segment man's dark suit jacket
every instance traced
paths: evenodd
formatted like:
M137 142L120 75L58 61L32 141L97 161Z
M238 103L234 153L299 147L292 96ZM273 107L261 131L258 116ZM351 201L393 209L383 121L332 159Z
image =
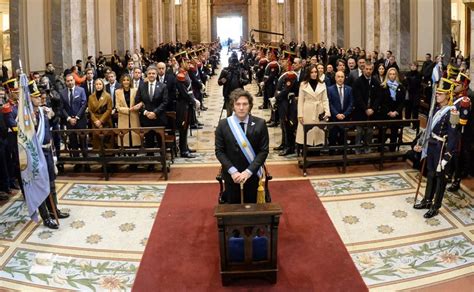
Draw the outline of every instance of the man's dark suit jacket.
M168 98L167 111L176 111L176 102L177 98L176 91L176 78L174 74L166 72L164 76L164 84L166 85L168 92ZM157 76L157 80L159 80L159 76Z
M141 126L145 127L166 126L167 121L166 112L168 101L168 92L167 88L165 84L161 83L156 80L155 85L154 96L150 99L149 92L149 82L144 82L142 86L140 86L137 92L135 99L135 104L143 102L144 106L140 111L140 120ZM144 114L145 110L150 112L154 112L157 118L153 120L147 118Z
M86 98L87 102L89 97L95 90L95 80L96 79L92 80L92 91L89 91L88 85L89 81L87 80L84 81L80 86L84 89L86 96Z
M378 109L374 107L377 105L376 101L377 91L380 85L376 78L372 76L370 78L370 86L366 77L363 75L354 82L353 86L354 106L354 110L352 114L352 119L356 121L362 121L371 120L375 118L375 113ZM368 117L366 113L366 109L370 109L374 110L374 114L372 116Z
M68 128L85 129L87 126L87 119L85 113L87 106L87 101L86 94L83 88L75 85L73 93L73 102L71 106L69 96L69 88L65 88L61 93L61 97L63 106L62 111L63 122L67 124ZM76 125L74 127L67 123L67 117L75 117L79 118Z
M248 169L253 173L250 179L246 182L244 191L246 202L256 202L256 198L258 183L258 179L257 174L260 167L262 167L269 153L269 139L268 130L264 119L250 115L247 127L246 136L255 152L256 156L252 163L249 163L240 148L238 143L231 130L226 119L220 121L215 133L215 150L216 156L222 166L222 174L226 187L227 198L237 198L237 201L231 199L227 202L234 203L240 203L240 186L234 183L231 176L228 171L233 165L240 173Z
M348 121L353 109L353 100L352 89L350 86L344 85L344 103L345 104L341 105L337 84L334 84L328 88L328 97L331 115L331 121L341 121L336 118L336 114L344 114L346 118L343 120Z

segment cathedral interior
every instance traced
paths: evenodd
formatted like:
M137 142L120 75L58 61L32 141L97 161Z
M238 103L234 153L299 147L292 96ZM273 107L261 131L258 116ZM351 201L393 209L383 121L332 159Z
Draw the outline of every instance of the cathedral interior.
M163 164L150 168L145 155L123 154L143 160L134 166L118 163L111 168L92 162L81 169L69 161L61 167L55 181L58 208L71 216L60 220L56 230L31 219L22 192L13 188L0 203L0 290L5 291L160 291L219 291L227 289L301 291L472 291L474 284L474 168L469 160L464 161L457 188L448 183L439 212L432 217L412 206L422 199L429 181L407 156L420 131L430 125L430 99L425 96L419 102L419 115L400 130L397 157L387 150L387 156L366 162L357 150L350 153L352 160L346 161L346 153L334 156L324 148L309 158L316 165L305 167L306 153L298 149L279 148L285 139L282 128L268 126L269 152L265 164L272 177L268 185L273 195L272 203L279 203L283 211L280 220L278 248L278 281L274 284L256 280L237 281L228 287L221 286L218 229L214 208L218 204L220 163L216 156L215 134L218 123L226 114L220 74L230 65L234 51L242 61L251 50L257 53L280 51L281 68L289 68L284 51L310 65L314 54L324 66L332 61L317 52L324 51L354 52L368 63L382 64L392 56L402 77L409 73L413 64L421 74L428 54L443 67L453 66L471 81L474 77L469 65L474 52L474 0L0 0L0 26L4 35L0 38L1 78L5 88L0 93L2 103L8 103L8 81L19 83L21 72L33 81L36 75L55 74L66 87L67 77L78 64L84 64L77 75L85 80L88 67L98 72L111 66L118 82L131 64L133 72L139 62L144 76L148 66L163 61L171 69L184 51L194 65L211 64L211 57L216 57L215 65L199 93L203 96L193 112L196 124L185 130L188 150L163 147ZM261 85L255 76L243 88L254 96L251 115L277 123L261 92ZM423 82L422 95L433 76L431 71ZM473 138L462 146L473 150ZM174 125L170 135L175 138L178 131ZM54 71L48 71L48 63L52 64ZM473 91L466 87L466 97ZM66 149L64 140L59 148Z

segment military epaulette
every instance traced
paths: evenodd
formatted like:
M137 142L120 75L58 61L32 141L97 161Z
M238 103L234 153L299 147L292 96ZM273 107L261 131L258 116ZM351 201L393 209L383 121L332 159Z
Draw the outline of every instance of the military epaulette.
M10 104L8 103L7 103L3 105L2 108L2 112L3 114L7 114L12 112L12 108Z

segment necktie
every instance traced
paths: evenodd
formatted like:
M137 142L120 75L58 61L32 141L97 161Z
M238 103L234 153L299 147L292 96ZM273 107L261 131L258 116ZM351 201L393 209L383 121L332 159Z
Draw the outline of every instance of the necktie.
M115 90L115 86L113 85L111 85L110 90L111 97L113 102L113 107L115 107L115 100L114 96Z
M149 95L151 101L153 99L154 89L154 84L152 83L150 83L149 88Z
M89 82L89 94L92 94L93 92L92 82Z
M73 98L73 89L71 89L73 88L69 89L69 103L72 108Z
M341 103L341 107L343 107L344 99L343 93L342 90L342 86L338 86L339 90L339 94Z
M134 81L135 83L134 88L138 88L139 84L138 86L138 81Z
M244 122L240 122L240 125L244 133L245 133L245 123Z

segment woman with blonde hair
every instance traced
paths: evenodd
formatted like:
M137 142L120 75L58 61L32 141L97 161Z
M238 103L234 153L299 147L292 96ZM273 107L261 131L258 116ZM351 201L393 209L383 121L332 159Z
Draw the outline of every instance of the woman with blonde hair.
M302 145L304 142L304 137L303 124L316 123L323 119L327 119L330 115L329 103L327 95L327 90L325 82L324 66L320 64L313 64L309 66L306 76L300 86L298 100L298 109L297 114L299 123L297 128L296 143ZM307 145L319 145L325 143L325 134L323 130L318 127L315 127L307 132Z
M88 101L88 108L90 115L93 129L112 128L112 108L113 108L111 95L105 91L105 84L103 79L96 79L94 83L95 87L95 92L90 95ZM92 141L92 145L94 149L100 149L100 138L98 134L93 134ZM113 145L111 140L108 136L105 140L106 147L110 147Z
M379 119L384 120L392 120L403 119L402 114L406 91L404 87L399 80L398 71L394 68L388 68L384 81L381 85L377 93L376 101L379 105L375 108L379 108ZM390 128L390 143L396 143L398 138L400 127L394 126ZM395 151L396 146L395 144L390 146L390 151Z
M116 103L116 108L118 112L118 128L121 129L137 128L140 127L139 114L139 109L141 108L141 104L135 105L135 97L137 92L137 88L131 88L131 77L128 75L123 75L120 80L121 88L115 91ZM123 145L119 136L117 142L119 146L127 147L140 146L141 143L139 133L128 133L123 136Z

